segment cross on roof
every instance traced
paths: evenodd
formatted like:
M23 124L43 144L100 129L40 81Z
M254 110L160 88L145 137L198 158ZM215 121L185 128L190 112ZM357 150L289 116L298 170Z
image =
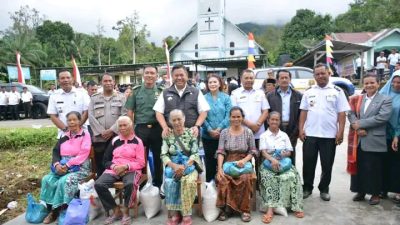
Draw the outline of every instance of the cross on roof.
M204 22L207 23L208 23L208 30L210 30L210 25L213 21L214 23L214 20L211 20L209 16L208 18L209 19Z

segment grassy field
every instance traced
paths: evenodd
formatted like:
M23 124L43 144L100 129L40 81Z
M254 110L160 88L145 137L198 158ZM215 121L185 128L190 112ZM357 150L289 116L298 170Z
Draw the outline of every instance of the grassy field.
M23 213L26 207L26 193L32 193L38 199L40 188L40 182L42 177L49 172L52 152L52 148L55 144L55 140L52 137L56 137L56 130L42 130L22 128L20 129L0 129L0 138L3 142L0 146L0 210L5 209L10 201L18 201L18 207L12 210L8 210L0 216L0 224L1 224ZM19 143L15 141L16 136L24 136L23 141ZM49 133L55 135L47 140ZM3 140L10 140L7 143Z

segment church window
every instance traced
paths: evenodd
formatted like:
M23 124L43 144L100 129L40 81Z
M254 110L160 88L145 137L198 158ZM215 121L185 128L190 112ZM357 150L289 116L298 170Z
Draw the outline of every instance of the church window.
M198 55L198 44L195 44L195 56L197 59Z
M230 42L230 55L235 55L235 52L233 48L235 47L235 43L234 42Z

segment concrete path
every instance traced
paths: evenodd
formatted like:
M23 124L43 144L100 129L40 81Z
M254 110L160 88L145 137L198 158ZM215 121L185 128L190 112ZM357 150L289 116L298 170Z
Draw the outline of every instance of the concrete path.
M332 184L331 182L330 191L332 198L330 202L325 202L320 199L318 190L314 190L312 196L305 200L305 218L301 219L296 219L292 213L287 218L282 216L276 215L271 224L283 225L292 224L303 224L328 225L332 224L343 225L400 225L400 209L389 200L382 200L380 205L374 206L368 205L367 201L361 202L353 202L352 198L354 194L349 191L350 178L346 171L346 164L347 138L345 138L345 142L337 148L337 152L334 166ZM252 212L252 221L249 223L243 223L239 217L230 218L224 222L216 221L209 223L195 214L193 224L206 224L235 225L250 224L248 225L262 224L261 219L262 212ZM147 221L141 208L139 212L139 218L132 220L132 224L145 224L154 225L165 224L166 218L166 210L163 206L162 213ZM297 167L300 173L302 169L302 143L300 140L297 149ZM23 225L27 224L24 219L24 214L4 225ZM318 165L315 182L315 186L318 186L320 174L320 166ZM90 224L103 224L104 216L91 222ZM261 198L258 198L258 204Z
M49 118L45 119L28 119L16 120L12 120L0 121L0 128L31 128L50 127L55 127Z

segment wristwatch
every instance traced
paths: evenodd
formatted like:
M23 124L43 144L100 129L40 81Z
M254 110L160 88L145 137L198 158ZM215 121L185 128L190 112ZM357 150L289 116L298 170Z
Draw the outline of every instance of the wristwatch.
M61 130L64 132L68 131L68 127L65 127L65 128Z

